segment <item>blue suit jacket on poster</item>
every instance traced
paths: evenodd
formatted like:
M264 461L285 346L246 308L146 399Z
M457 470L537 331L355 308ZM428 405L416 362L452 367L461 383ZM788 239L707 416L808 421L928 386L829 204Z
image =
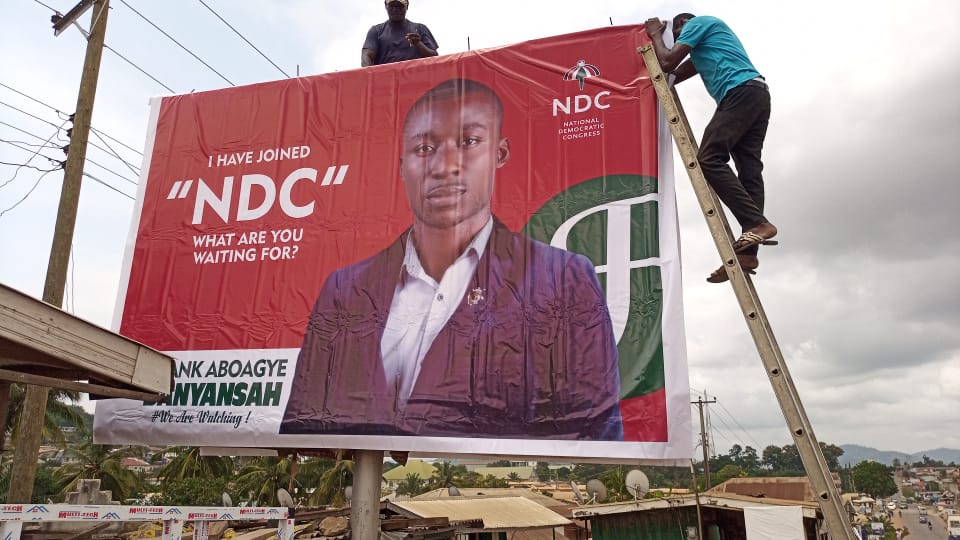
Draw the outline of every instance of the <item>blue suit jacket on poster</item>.
M404 257L407 232L378 255L335 272L326 280L308 323L280 433L285 434L351 434L560 439L622 440L623 430L619 406L619 381L616 346L609 313L593 267L588 258L551 247L509 230L496 218L490 239L461 303L428 349L407 405L398 411L395 385L386 384L380 345ZM483 291L483 299L471 305L468 300L475 287Z

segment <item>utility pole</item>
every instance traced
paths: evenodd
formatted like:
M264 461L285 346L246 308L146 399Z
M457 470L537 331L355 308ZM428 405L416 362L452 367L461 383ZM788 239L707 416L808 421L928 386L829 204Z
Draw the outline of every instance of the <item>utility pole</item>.
M698 406L699 411L701 438L703 453L704 472L705 478L705 486L704 491L710 489L711 485L711 481L709 461L709 441L706 432L704 410L704 405L716 403L716 399L709 401L705 401L699 396L697 402L690 402Z
M88 138L105 36L109 0L82 0L65 17L54 17L54 29L58 34L92 5L94 6L73 126L53 239L44 287L42 301L61 308L76 219ZM25 391L11 473L6 503L30 503L37 469L37 461L49 390L45 387L27 385Z

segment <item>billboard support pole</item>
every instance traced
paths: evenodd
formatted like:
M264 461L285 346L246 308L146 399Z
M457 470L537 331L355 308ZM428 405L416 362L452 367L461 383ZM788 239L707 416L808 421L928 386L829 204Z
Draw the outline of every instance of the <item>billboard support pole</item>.
M367 450L354 450L354 463L355 467L351 502L350 523L352 540L378 540L380 531L379 513L380 509L380 495L383 466L383 451Z
M769 322L751 280L742 270L732 244L732 234L719 200L706 181L698 160L698 145L674 89L661 69L660 62L652 45L648 44L637 49L644 59L649 76L658 96L663 114L668 123L676 145L719 253L776 397L793 438L831 536L835 540L855 540L850 521L803 406Z
M62 305L76 219L87 144L103 49L110 0L96 0L92 18L75 113L73 119L73 129L65 169L59 205L42 298L44 302L58 307ZM37 460L49 389L33 385L26 385L22 410L19 420L20 427L15 447L9 491L6 499L6 503L27 503L31 501L37 468Z

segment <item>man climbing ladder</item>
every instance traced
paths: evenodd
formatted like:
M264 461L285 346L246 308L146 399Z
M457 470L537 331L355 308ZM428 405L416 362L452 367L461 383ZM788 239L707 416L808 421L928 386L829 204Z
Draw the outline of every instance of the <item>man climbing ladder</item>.
M674 74L676 84L699 73L706 88L718 105L713 117L705 129L698 155L698 160L705 177L720 199L730 210L741 226L742 234L733 244L743 271L752 274L759 265L757 253L760 244L773 245L777 229L763 214L764 194L761 154L770 116L770 97L767 84L749 59L740 41L724 22L715 17L682 13L673 18L672 28L675 44L671 49L665 46L662 34L666 27L665 22L657 18L647 19L645 26L663 71ZM706 279L713 284L728 281L726 266L722 265ZM734 174L728 163L732 155L738 174ZM681 63L689 53L690 59Z

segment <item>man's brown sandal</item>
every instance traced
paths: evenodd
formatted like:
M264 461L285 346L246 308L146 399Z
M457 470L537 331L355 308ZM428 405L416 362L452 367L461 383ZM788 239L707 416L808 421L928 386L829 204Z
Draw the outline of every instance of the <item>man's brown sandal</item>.
M729 277L726 269L726 265L721 265L718 269L711 273L706 280L710 283L722 283L728 281ZM747 274L752 275L756 274L755 270L759 265L759 261L755 259L745 264L744 263L745 256L738 256L742 270Z

